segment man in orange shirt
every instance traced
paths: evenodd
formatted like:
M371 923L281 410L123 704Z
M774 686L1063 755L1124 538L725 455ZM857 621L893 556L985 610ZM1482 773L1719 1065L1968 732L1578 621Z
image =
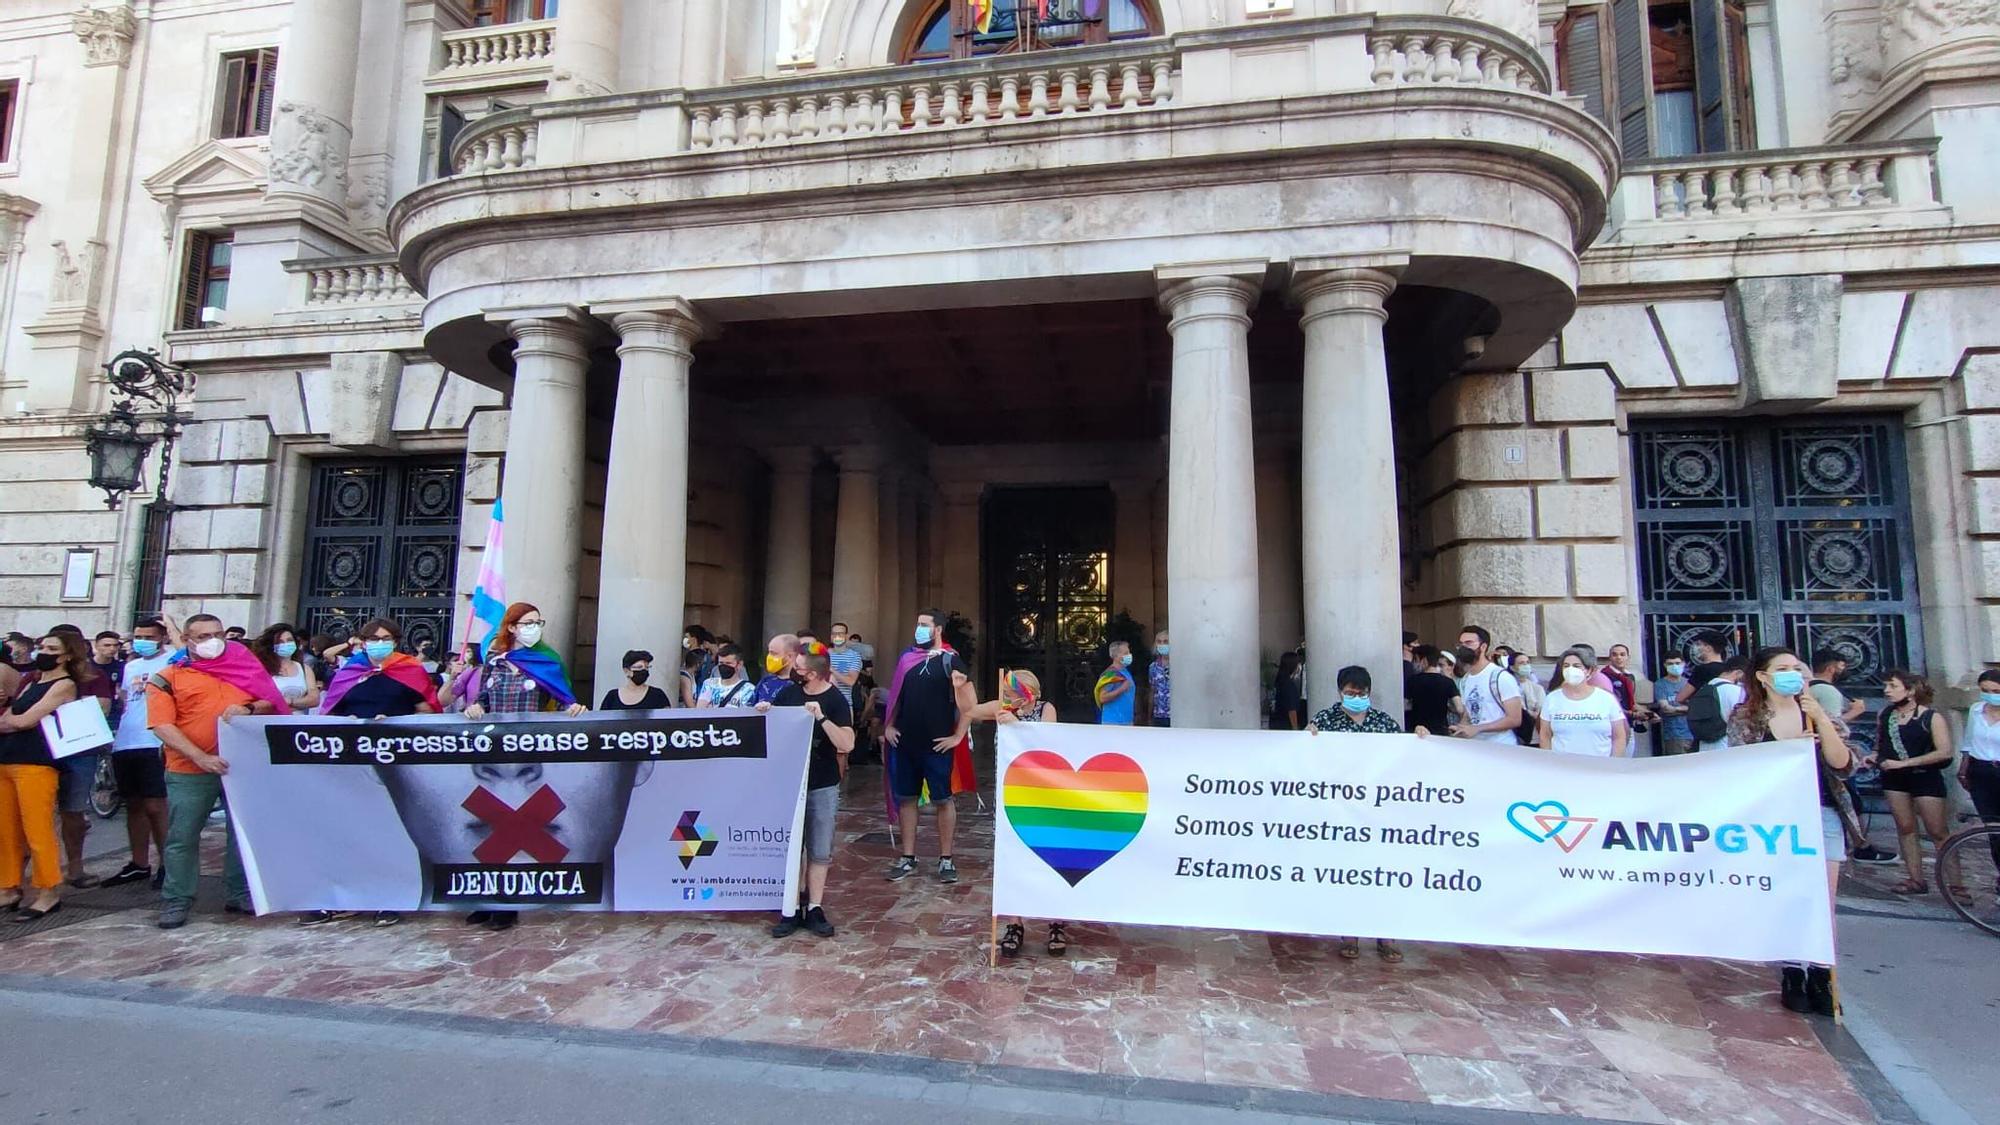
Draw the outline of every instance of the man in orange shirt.
M178 658L151 678L147 693L148 724L165 749L168 824L163 863L166 875L158 927L171 930L185 925L193 905L199 874L199 837L212 810L223 800L222 777L229 765L218 754L220 723L240 715L288 713L281 694L255 656L241 644L225 640L223 622L210 614L192 616L185 625L185 659ZM227 834L225 873L228 913L255 914L233 830Z

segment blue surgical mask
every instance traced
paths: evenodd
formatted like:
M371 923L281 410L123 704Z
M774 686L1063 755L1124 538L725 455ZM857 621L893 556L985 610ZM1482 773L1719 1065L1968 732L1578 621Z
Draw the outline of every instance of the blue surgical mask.
M1132 657L1131 653L1121 654L1120 661L1121 666L1129 666L1132 662Z
M1806 688L1806 678L1803 673L1795 670L1775 672L1771 677L1772 689L1781 696L1792 697L1800 695Z
M295 642L280 642L273 646L273 653L282 659L291 659L295 654L298 647Z
M916 644L926 646L932 643L934 632L933 627L928 625L917 625L914 631L914 639Z
M1677 663L1671 663L1666 665L1665 669L1667 676L1677 678L1681 676L1684 671L1684 665Z
M2000 692L1981 692L1981 698L1984 703L1991 706L2000 707Z
M1341 700L1342 707L1353 714L1363 714L1369 710L1371 701L1369 696L1354 696L1342 695Z
M158 654L160 647L160 643L151 639L135 638L132 642L132 650L137 657L144 658L150 658Z
M376 663L381 663L394 653L396 644L392 641L369 641L364 643L364 652L370 661Z
M1166 643L1161 643L1155 650L1157 655L1164 656L1170 655L1170 645Z

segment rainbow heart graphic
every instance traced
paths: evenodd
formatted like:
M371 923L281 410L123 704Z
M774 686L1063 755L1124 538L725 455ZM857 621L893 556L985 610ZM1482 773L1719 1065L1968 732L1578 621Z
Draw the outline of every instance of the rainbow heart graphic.
M1018 837L1047 865L1073 886L1121 852L1139 834L1148 810L1148 785L1142 768L1128 756L1115 753L1100 754L1075 767L1051 750L1030 750L1015 757L1003 780L1003 799L1009 823Z

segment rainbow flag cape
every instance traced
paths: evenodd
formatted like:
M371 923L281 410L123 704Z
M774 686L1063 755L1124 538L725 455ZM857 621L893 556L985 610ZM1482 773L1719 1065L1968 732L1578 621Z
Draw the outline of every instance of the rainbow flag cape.
M1093 693L1094 702L1101 709L1107 701L1108 693L1124 680L1124 675L1122 669L1109 669L1101 673L1094 686Z
M424 671L421 661L406 653L393 653L378 671L416 692L431 708L433 713L441 713L443 709L438 700L430 675ZM331 715L350 690L368 676L377 671L364 653L355 653L338 668L330 681L318 712L322 715Z
M186 667L210 676L236 687L253 698L272 704L277 715L288 715L292 713L290 706L256 655L241 643L232 641L227 643L223 654L214 660L195 661L190 647L184 648L169 661L170 666Z
M538 642L533 648L525 649L517 648L508 650L497 657L511 662L556 702L559 707L567 707L576 702L572 686L560 658L555 651L544 643Z

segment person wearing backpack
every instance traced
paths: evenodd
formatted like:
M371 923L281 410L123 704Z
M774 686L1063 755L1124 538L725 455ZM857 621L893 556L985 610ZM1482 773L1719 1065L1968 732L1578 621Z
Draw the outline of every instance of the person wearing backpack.
M1461 630L1457 652L1461 694L1466 712L1465 720L1452 725L1450 729L1454 737L1518 745L1517 731L1522 717L1521 688L1512 673L1490 660L1491 637L1487 630L1477 625L1467 625Z
M1727 722L1730 715L1744 700L1745 692L1741 684L1747 670L1747 662L1742 656L1729 658L1711 680L1693 693L1688 702L1688 723L1700 751L1722 750L1728 746Z
M736 644L725 644L718 649L715 675L703 684L695 706L702 709L717 708L750 707L757 703L755 686L744 674L743 654Z

